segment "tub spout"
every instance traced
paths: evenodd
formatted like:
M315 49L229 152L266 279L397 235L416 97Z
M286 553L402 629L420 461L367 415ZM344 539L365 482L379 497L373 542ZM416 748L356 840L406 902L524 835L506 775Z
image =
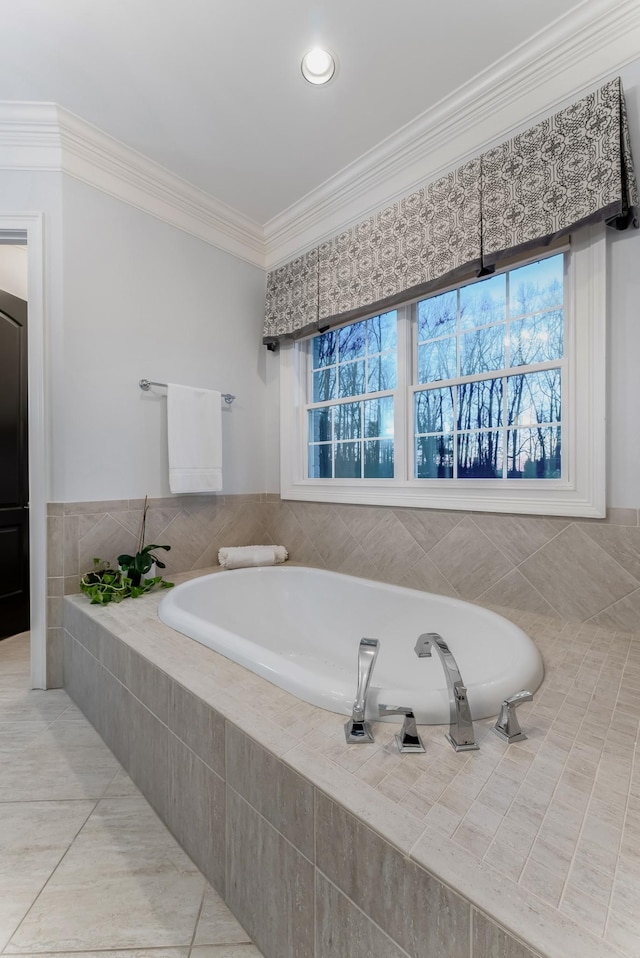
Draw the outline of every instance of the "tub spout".
M455 658L446 643L438 633L425 633L420 636L414 650L419 657L430 657L434 648L442 663L448 687L450 707L450 728L447 737L453 748L457 751L475 750L479 748L475 741L474 732L467 695L467 690L463 683Z
M351 718L344 726L347 744L371 743L375 741L369 724L365 719L366 703L367 694L374 666L379 649L379 639L361 638L358 655L358 679L357 690Z

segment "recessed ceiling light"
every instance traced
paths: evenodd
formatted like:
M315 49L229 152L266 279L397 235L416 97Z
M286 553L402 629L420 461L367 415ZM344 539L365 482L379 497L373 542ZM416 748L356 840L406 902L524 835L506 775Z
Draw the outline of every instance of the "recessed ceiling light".
M301 65L302 73L305 79L311 83L317 85L326 83L334 76L336 65L333 56L326 50L319 48L314 48L303 57Z

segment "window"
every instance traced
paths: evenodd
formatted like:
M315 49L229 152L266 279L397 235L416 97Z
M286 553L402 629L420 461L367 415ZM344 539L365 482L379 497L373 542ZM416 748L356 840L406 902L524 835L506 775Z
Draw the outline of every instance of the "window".
M491 276L439 290L429 296L325 332L283 348L281 356L282 421L282 498L526 513L597 516L604 514L604 230L592 227L581 231L565 249L519 260Z
M565 253L558 253L542 259L422 300L415 305L416 347L414 354L419 388L414 391L414 477L421 479L562 479L562 387L564 356Z
M397 387L397 313L393 311L313 337L309 354L311 364L310 379L312 404L308 409L308 428L307 439L309 451L308 474L309 478L394 478L394 392Z

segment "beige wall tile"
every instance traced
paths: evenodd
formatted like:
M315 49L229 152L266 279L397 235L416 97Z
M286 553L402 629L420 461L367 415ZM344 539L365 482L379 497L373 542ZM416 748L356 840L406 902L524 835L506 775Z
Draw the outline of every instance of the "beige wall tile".
M424 552L400 521L392 512L388 511L374 529L365 536L361 543L362 547L367 555L385 577L392 576L394 581L405 575L418 560L424 556Z
M317 866L330 880L388 935L411 955L423 956L447 954L448 958L467 958L469 945L469 906L467 902L404 856L345 810L318 792L316 804L316 846ZM381 893L379 876L384 876L386 894ZM402 908L397 907L398 900L404 904Z
M298 958L314 958L314 869L312 864L303 856L260 815L230 787L227 791L227 864L226 899L231 910L259 948L268 956L294 955Z
M490 541L468 516L461 521L429 552L429 557L463 599L475 599L505 575L512 569L512 564Z
M313 788L307 780L303 778L266 750L258 745L228 722L226 743L227 757L227 783L247 801L310 860L314 859L314 801Z
M316 947L315 958L374 958L407 958L407 953L401 949L357 908L351 901L321 875L318 875L316 886Z
M223 717L205 702L175 682L171 682L170 693L168 697L168 724L170 729L203 761L220 776L225 777L225 723Z
M479 911L473 910L472 958L539 958L536 954L514 938Z
M60 576L64 574L64 518L57 516L47 518L47 572L48 576Z
M459 598L458 593L427 555L425 555L416 562L406 574L401 577L401 584L408 587L436 594Z
M554 609L522 574L518 569L513 569L500 579L492 586L477 597L476 601L482 604L502 606L543 615L552 615L556 614Z
M131 696L131 711L130 754L128 771L132 779L161 818L166 821L169 790L168 746L169 730L143 705Z
M580 529L572 525L521 565L520 570L533 585L562 616L570 618L589 619L619 599L638 588L640 583L630 575L586 534Z
M633 577L640 580L640 527L629 527L621 525L578 523L578 527L593 540L613 558Z
M554 519L538 517L505 516L501 515L495 516L480 515L473 517L475 523L502 552L516 565L523 561L552 539L568 525L570 520L566 519Z
M336 571L346 574L369 579L376 579L380 577L380 572L371 560L366 554L360 545L357 545L353 551L349 554L345 560L341 562Z
M226 798L224 781L217 775L174 735L169 732L167 747L168 792L164 818L176 838L200 870L222 895L225 891L225 808Z
M611 605L607 608L595 615L589 620L590 624L602 628L619 630L625 632L636 633L640 632L640 590L636 590Z
M137 543L136 536L127 530L110 515L105 515L84 534L80 533L77 545L78 563L78 572L92 570L94 556L110 562L113 567L117 567L117 556L123 553L135 554ZM67 570L65 563L65 575Z
M380 507L341 505L335 505L335 510L357 541L361 542L364 537L375 529L382 520L386 511L384 508Z
M432 548L464 518L464 513L448 513L408 508L394 510L394 514L402 523L422 549L427 553Z

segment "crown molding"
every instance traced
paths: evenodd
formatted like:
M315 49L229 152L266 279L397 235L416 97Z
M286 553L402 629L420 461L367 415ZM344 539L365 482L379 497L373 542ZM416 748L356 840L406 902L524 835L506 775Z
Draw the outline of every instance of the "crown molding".
M62 172L256 266L265 268L264 229L257 223L90 124L54 103L0 102L0 170Z
M266 264L269 270L398 199L422 184L435 179L508 136L562 107L636 58L640 49L640 4L635 0L586 0L580 6L488 68L265 224Z

